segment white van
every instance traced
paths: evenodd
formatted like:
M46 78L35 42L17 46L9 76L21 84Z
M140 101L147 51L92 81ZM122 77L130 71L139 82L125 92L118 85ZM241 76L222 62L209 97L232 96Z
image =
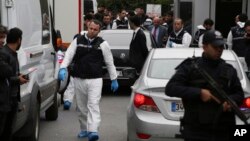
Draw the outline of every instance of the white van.
M29 75L30 80L27 84L21 85L21 101L19 104L19 108L16 123L13 131L17 137L23 137L27 140L32 141L38 141L39 135L39 131L40 113L45 111L45 116L47 120L56 120L58 116L58 107L57 92L58 86L57 75L58 71L56 69L57 64L55 47L52 45L55 43L54 32L51 15L50 2L49 0L0 0L0 24L8 27L8 29L15 27L20 28L23 32L22 44L20 49L18 52L18 57L20 65L20 73L25 74L33 70Z

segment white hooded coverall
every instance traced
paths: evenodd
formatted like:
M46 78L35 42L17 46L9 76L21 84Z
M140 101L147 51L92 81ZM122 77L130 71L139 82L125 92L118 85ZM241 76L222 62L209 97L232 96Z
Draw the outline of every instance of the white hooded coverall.
M97 132L101 121L99 105L100 101L103 82L102 78L88 79L84 79L76 77L74 77L73 81L74 89L76 96L76 102L77 108L79 111L79 117L80 127L82 131ZM111 52L110 47L107 41L105 41L100 44L100 48L102 51L103 56L105 64L106 64L110 77L111 81L117 79L117 76L116 69L113 62L113 57ZM67 68L73 59L74 56L76 51L77 45L77 39L74 39L71 43L67 50L65 54L65 57L60 67L61 68ZM90 43L91 42L95 39L89 39ZM86 33L84 36L88 39Z

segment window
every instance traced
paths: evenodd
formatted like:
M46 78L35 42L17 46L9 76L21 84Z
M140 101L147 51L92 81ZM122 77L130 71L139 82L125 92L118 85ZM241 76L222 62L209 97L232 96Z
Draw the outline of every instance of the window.
M184 60L182 59L155 59L151 61L149 68L148 76L153 78L162 79L170 79L173 75L175 72L175 68ZM230 64L236 69L238 77L240 80L243 79L242 74L239 68L239 66L236 61L225 61Z
M192 36L192 2L184 1L180 3L180 17L183 21L184 22L184 26L185 30L191 34Z
M45 0L40 0L41 5L41 9L42 25L42 44L48 44L50 41L50 20L49 15L48 2Z

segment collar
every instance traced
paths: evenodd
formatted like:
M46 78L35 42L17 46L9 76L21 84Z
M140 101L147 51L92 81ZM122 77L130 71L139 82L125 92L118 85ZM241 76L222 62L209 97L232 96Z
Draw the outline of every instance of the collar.
M237 22L237 25L241 28L243 28L245 24L245 22L239 22L241 21Z
M218 66L218 65L222 60L223 59L213 60L209 58L203 53L202 54L202 58L203 62L209 66L214 66L212 67Z
M7 44L3 47L6 48L7 51L13 55L15 55L16 57L17 54L18 53L14 51L10 48L9 47Z
M92 39L88 38L87 34L86 32L85 37L88 41L92 42L95 38Z
M174 32L176 35L177 36L182 32L183 28L182 28L177 32L174 31Z
M136 35L137 33L140 29L140 27L137 27L134 31Z
M127 21L128 20L127 17L124 17L124 20L121 20L120 17L121 16L117 16L116 20L122 21Z

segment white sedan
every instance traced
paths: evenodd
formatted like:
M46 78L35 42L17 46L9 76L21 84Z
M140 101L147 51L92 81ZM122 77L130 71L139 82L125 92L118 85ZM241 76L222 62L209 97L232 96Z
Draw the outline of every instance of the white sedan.
M132 87L131 99L128 106L127 113L127 121L128 141L168 141L183 140L179 131L180 119L183 116L184 110L181 99L179 98L169 97L165 95L165 87L169 80L175 72L175 67L179 64L185 59L194 55L197 57L201 56L203 50L200 48L171 48L167 49L152 49L144 65L143 70L140 76ZM225 60L236 68L238 76L241 82L245 95L244 106L240 109L249 114L250 112L250 84L248 79L238 58L235 53L229 50L224 50L222 57ZM244 123L237 118L237 124L242 124Z

